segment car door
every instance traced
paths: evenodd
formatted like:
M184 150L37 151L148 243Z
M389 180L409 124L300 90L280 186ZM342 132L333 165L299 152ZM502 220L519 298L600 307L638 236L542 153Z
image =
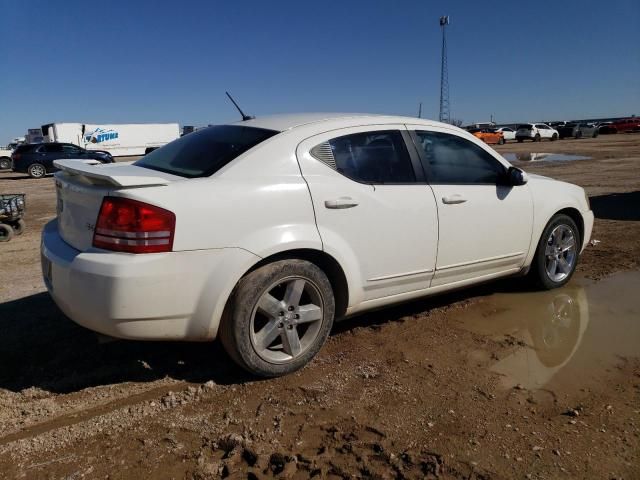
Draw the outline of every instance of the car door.
M507 127L502 130L504 135L505 140L515 140L515 131L512 129Z
M550 138L551 136L551 129L547 126L543 124L537 124L536 127L538 128L541 138Z
M49 172L55 170L53 163L54 160L65 158L63 150L62 145L58 143L46 143L41 147L40 152L40 162L46 167Z
M432 286L452 284L517 272L524 264L531 242L533 215L532 197L527 186L508 186L504 184L507 167L488 148L451 130L436 127L432 130L409 126L414 140L436 199L439 219L439 239L435 273Z
M408 150L406 141L410 139L404 125L383 125L340 129L314 136L301 142L296 150L301 171L308 185L314 206L317 225L325 250L346 267L358 291L350 291L351 304L428 288L434 272L437 248L437 209L431 188L425 183L423 171L415 149Z

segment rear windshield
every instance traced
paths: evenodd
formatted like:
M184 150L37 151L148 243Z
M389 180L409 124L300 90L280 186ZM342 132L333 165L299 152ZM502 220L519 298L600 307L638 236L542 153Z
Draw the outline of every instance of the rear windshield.
M530 130L532 126L530 125L532 124L522 124L517 126L517 129L526 129Z
M134 163L134 165L189 178L210 176L227 164L245 152L279 132L272 130L232 125L210 127L188 134L148 154L141 159Z

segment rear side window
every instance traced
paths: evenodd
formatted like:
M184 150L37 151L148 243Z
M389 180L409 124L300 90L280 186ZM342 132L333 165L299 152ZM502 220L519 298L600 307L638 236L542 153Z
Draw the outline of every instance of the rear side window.
M210 176L239 156L255 146L278 133L278 131L243 126L229 125L223 125L206 128L182 137L166 145L151 152L133 164L141 167L189 178Z
M504 166L483 149L470 141L457 136L438 132L416 131L417 148L421 151L421 156L425 161L429 182L435 184L498 184L505 174Z
M310 153L317 158L347 177L357 182L373 184L398 183L414 183L416 179L408 152L401 133L394 130L352 134L335 138L313 148Z

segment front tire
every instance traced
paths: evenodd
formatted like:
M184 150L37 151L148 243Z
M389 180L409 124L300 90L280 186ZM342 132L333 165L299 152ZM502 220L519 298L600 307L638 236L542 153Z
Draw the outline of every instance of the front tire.
M551 141L555 141L558 140L558 135L554 133L551 138Z
M0 224L0 242L6 242L10 241L13 236L14 233L12 228L8 225L4 224Z
M22 219L18 219L18 220L12 223L11 224L12 229L14 234L19 236L20 235L24 232L26 226L26 222Z
M571 278L576 268L581 242L579 231L576 224L572 218L563 214L556 214L549 222L545 228L539 241L532 263L530 274L533 281L542 289L548 290L560 287L567 283Z
M11 159L7 157L4 157L0 158L0 170L4 170L12 168L11 167Z
M37 179L42 178L47 174L46 169L43 164L38 163L34 163L28 166L27 172L30 177L33 178Z
M240 280L222 321L220 329L220 339L226 351L237 364L254 375L265 377L275 377L291 373L303 367L316 355L326 340L333 324L335 309L335 301L331 285L327 277L319 267L307 261L295 259L274 262L254 270Z

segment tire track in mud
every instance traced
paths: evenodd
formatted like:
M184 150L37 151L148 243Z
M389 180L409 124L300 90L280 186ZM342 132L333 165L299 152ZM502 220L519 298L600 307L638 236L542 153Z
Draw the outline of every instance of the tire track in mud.
M65 413L52 419L37 423L24 428L19 431L0 437L0 449L12 443L37 437L53 431L83 423L95 418L101 417L125 408L156 400L160 403L158 399L178 389L191 385L189 382L184 381L149 389L139 393L114 400L96 407L89 408L78 412ZM161 410L154 409L149 412L160 412Z

